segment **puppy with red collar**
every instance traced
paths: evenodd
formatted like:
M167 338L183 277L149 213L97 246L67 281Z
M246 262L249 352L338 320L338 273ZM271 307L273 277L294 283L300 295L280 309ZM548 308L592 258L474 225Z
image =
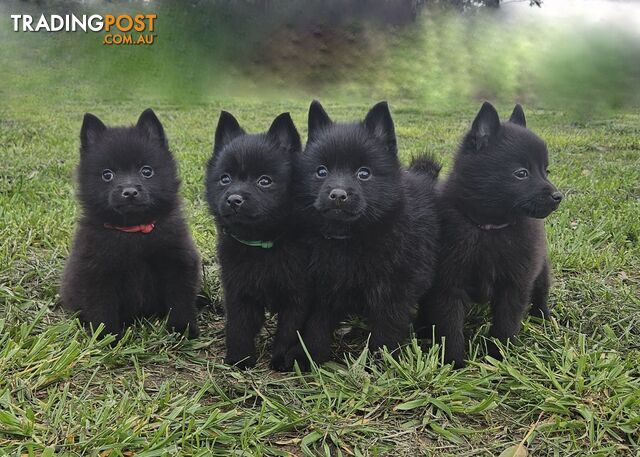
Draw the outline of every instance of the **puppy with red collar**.
M193 337L198 335L195 300L201 284L200 258L182 213L178 194L179 182L176 163L169 149L162 125L152 110L147 108L133 127L108 128L95 116L86 113L81 131L80 163L77 171L78 195L82 208L82 215L77 224L73 245L64 270L61 291L63 306L77 315L84 324L94 329L104 323L104 334L111 333L120 336L125 328L139 318L166 317L171 330Z

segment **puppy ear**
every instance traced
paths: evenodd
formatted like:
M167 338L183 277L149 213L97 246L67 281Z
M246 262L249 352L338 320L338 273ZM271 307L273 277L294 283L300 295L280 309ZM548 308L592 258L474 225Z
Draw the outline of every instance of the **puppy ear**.
M164 146L167 146L167 140L162 125L152 109L149 108L142 112L135 127L145 132L150 139L159 143Z
M526 127L526 121L524 112L522 107L520 104L516 104L512 113L510 117L509 122L519 125L523 127Z
M214 154L216 154L235 138L245 133L233 115L225 111L221 111L221 112L215 133L214 148Z
M488 102L484 102L481 108L473 122L471 130L475 143L476 151L479 151L487 146L491 138L497 134L500 128L500 122L498 114L495 108Z
M86 113L84 116L80 134L81 146L82 152L86 152L101 136L107 127L105 125L99 118L92 114Z
M385 141L390 152L397 155L397 145L394 124L386 101L382 101L373 106L366 116L364 122L365 128L373 135Z
M298 132L289 113L282 113L275 118L266 134L269 136L276 139L281 146L292 152L298 152L302 149L300 137Z
M308 141L315 139L320 131L332 124L332 121L318 100L313 100L309 108L308 119Z

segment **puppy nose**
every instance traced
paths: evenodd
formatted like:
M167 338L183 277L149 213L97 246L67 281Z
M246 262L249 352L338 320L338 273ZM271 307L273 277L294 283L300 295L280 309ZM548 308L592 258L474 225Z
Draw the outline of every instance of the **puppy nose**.
M332 189L329 195L329 199L339 202L343 202L347 200L348 199L348 195L346 191L342 189L338 188L334 189Z
M244 201L244 199L241 195L235 194L233 194L228 197L226 201L228 206L229 206L233 209L236 209L242 205Z
M136 188L132 187L128 187L123 189L122 193L122 197L129 199L130 198L135 198L139 195L139 191Z
M551 194L551 197L555 202L559 203L561 202L563 198L563 194L561 192L557 191L556 191Z

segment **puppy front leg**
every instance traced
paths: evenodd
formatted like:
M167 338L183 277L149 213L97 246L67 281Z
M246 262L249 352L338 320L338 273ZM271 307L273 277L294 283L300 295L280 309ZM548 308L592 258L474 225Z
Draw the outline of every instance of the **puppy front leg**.
M339 320L335 313L330 307L321 305L313 310L306 321L302 335L305 346L311 358L315 363L320 364L328 361L330 357L333 332ZM302 372L310 370L310 364L304 349L298 341L287 351L285 362L288 366L292 366L296 360Z
M433 335L433 327L435 323L432 310L433 306L429 300L433 300L433 297L428 294L424 294L420 299L418 303L418 311L414 323L414 328L417 338L424 339L431 339Z
M532 305L530 311L531 316L540 317L544 319L550 319L550 311L548 307L548 298L550 285L551 281L549 263L547 258L542 269L534 283L531 301Z
M304 303L296 298L287 300L286 305L281 304L278 314L278 321L276 333L273 344L271 364L272 368L278 371L291 371L293 364L293 360L287 360L286 356L287 350L298 343L298 333L303 334L304 327L308 312L307 308Z
M371 335L368 346L372 352L386 346L388 350L392 351L398 348L405 340L408 337L411 323L411 306L404 303L387 303L386 305L373 310L369 313L368 318L371 330Z
M164 310L168 315L168 326L172 331L183 333L188 330L188 338L196 338L199 334L197 319L196 296L202 282L198 257L180 262L167 262L162 265L159 284L161 292L161 299L164 304Z
M121 322L119 310L114 306L117 302L114 300L113 302L103 296L92 298L87 297L87 302L92 304L81 310L79 316L80 320L86 328L95 331L101 323L105 326L100 335L100 339L109 334L115 334L117 341L122 337L123 327L123 323Z
M226 307L226 324L225 328L226 348L227 351L225 359L225 363L242 368L253 367L256 362L256 355L255 338L262 327L265 319L265 314L264 307L255 301L244 297L235 297L231 296L227 298Z
M109 334L113 334L121 338L124 326L124 318L121 313L120 307L122 300L118 293L120 286L111 272L95 272L91 274L82 274L75 277L72 282L66 284L62 292L63 301L66 308L75 312L79 311L78 318L86 329L95 331L101 323L105 326L100 335L100 339Z
M494 296L491 302L492 318L492 323L490 335L505 344L511 339L517 335L520 329L529 294L522 292L516 284L497 284ZM499 360L503 359L495 343L488 341L487 346L489 355Z
M425 298L423 302L428 309L423 310L424 315L428 315L428 321L433 323L435 330L435 341L444 345L444 362L449 363L453 362L456 368L460 368L464 366L465 345L464 332L465 307L469 300L467 295L462 289L452 288L447 290L439 289L432 290Z

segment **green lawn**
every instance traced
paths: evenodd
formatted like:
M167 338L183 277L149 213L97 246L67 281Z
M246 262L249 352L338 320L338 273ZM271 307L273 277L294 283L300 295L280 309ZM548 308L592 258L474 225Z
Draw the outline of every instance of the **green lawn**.
M525 108L529 126L549 143L552 179L567 197L546 224L555 281L551 294L553 321L527 320L518 343L508 348L504 363L483 358L481 346L487 329L482 312L473 309L468 330L471 341L469 365L458 372L440 364L439 349L412 340L398 362L387 355L375 361L362 351L365 335L357 321L340 330L334 361L309 375L272 373L267 367L270 326L262 335L259 346L263 354L257 369L243 372L223 365L223 320L215 250L215 232L203 198L203 171L212 146L213 130L220 108L230 110L250 132L265 130L276 114L289 110L305 138L307 98L275 103L234 100L181 107L161 103L153 106L164 125L180 167L186 211L205 264L205 290L215 304L201 313L201 338L191 341L167 333L159 322L139 326L114 347L86 335L77 322L57 308L59 278L68 251L78 210L74 197L73 171L78 158L78 136L83 112L89 109L109 124L133 123L146 106L131 102L91 105L78 102L48 103L0 106L0 454L136 456L185 455L417 455L494 456L522 442L533 456L640 455L640 113L628 113L577 123L566 113ZM471 101L463 110L435 113L409 101L390 100L404 162L424 149L435 153L445 164L445 174L459 139L480 105ZM337 120L362 118L369 104L336 103L324 98L328 112ZM513 106L500 105L498 110L506 117Z

